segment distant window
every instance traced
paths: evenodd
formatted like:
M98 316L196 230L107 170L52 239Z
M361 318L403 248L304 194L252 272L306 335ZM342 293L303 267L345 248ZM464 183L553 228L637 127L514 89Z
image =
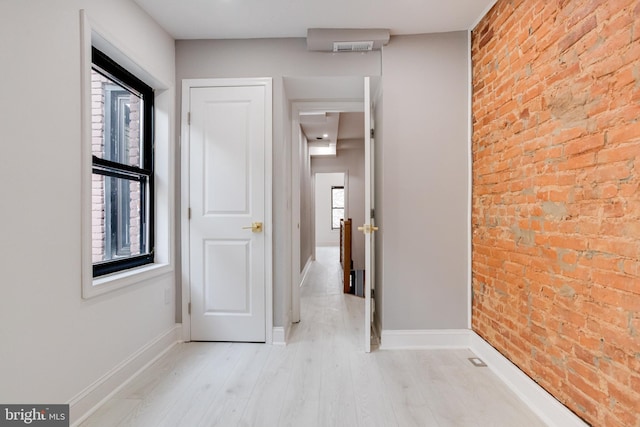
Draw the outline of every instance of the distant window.
M332 186L331 191L331 199L332 229L340 229L340 220L344 218L344 212L345 208L344 199L344 186Z
M153 263L153 157L152 124L154 94L151 88L94 47L92 53L91 91L92 119L92 244L93 276L96 277L147 264Z

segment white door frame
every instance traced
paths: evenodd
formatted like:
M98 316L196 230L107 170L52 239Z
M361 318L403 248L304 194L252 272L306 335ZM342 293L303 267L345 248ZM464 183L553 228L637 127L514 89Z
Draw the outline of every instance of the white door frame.
M291 105L291 121L292 125L291 132L292 137L291 174L292 203L291 240L291 288L292 286L291 322L296 323L300 321L300 288L302 277L300 269L300 169L299 161L300 145L299 131L300 127L299 116L301 112L312 112L316 111L331 112L364 112L364 99L360 101L294 101Z
M179 142L181 159L181 246L182 254L181 258L182 320L182 337L184 341L190 341L191 333L191 320L189 312L190 294L190 267L189 226L189 187L190 181L189 152L190 154L188 117L190 102L190 93L192 88L203 87L265 86L265 199L264 231L265 235L265 311L266 344L273 344L273 270L272 253L273 249L272 202L272 78L246 78L224 79L212 78L214 79L183 79L182 86L181 137Z

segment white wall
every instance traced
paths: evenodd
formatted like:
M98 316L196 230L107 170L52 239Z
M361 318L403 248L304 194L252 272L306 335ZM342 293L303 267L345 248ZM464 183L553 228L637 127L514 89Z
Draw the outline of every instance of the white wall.
M347 214L353 221L352 246L352 256L354 269L364 269L364 234L358 231L357 228L365 223L364 206L364 140L351 140L349 146L354 147L349 149L340 149L340 141L338 145L337 157L313 157L311 161L311 169L313 174L324 173L338 172L342 171L347 172L348 176L346 180L347 190Z
M469 289L467 281L469 235L467 230L468 192L468 49L466 32L393 37L381 54L336 54L307 51L304 39L246 40L188 40L176 42L176 76L179 81L184 78L233 77L272 77L274 81L273 197L274 215L274 326L285 326L291 306L291 190L290 186L291 138L290 108L283 86L283 77L379 75L383 69L383 116L378 118L378 175L382 176L378 191L377 216L381 231L378 235L378 254L385 258L378 278L382 325L385 330L467 328L469 314L467 308Z
M163 93L161 103L168 108L161 121L166 126L156 130L173 142L174 68L174 40L130 0L51 1L47 0L3 0L0 4L0 50L2 61L0 72L0 121L2 153L0 157L0 196L4 204L0 212L0 281L0 403L68 403L72 398L137 351L174 327L173 272L142 283L87 300L81 298L81 77L80 9L84 8L92 21L116 47L121 47L129 57L160 81L167 82L169 89Z
M272 77L274 90L273 159L273 226L274 246L273 250L274 326L286 326L291 307L291 220L292 216L291 189L291 133L290 106L283 87L283 78L287 76L306 77L380 75L380 52L335 54L328 52L311 52L307 50L305 39L301 38L285 39L221 40L181 40L176 42L176 81L188 78L261 77ZM179 169L179 158L176 164Z
M345 173L315 173L315 222L316 246L338 246L340 239L340 230L331 228L332 223L331 212L331 188L337 186L344 186L345 182Z
M313 201L312 196L314 191L313 186L311 170L311 158L309 154L308 142L301 129L300 132L299 167L300 185L298 189L294 189L294 191L299 191L300 213L300 222L299 226L300 234L300 261L299 272L303 271L308 261L314 256L315 236L312 224L314 215L313 210Z
M466 329L468 325L468 298L470 290L467 273L469 268L468 247L470 242L468 232L469 172L468 168L469 144L468 130L469 126L468 44L466 31L440 34L392 37L390 42L383 50L383 96L382 137L377 148L382 160L381 204L378 204L381 248L384 258L382 316L384 330Z

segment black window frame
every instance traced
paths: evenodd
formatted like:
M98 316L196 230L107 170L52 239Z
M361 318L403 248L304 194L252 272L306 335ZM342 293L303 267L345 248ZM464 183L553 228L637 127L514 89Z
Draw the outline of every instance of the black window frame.
M141 113L142 117L141 156L142 161L140 167L92 156L92 173L103 176L123 179L129 181L137 181L140 185L140 244L141 254L133 256L122 254L119 258L93 263L93 278L154 263L154 214L155 208L154 193L154 114L154 93L152 88L98 49L92 46L92 69L102 75L138 95L143 100ZM105 235L111 230L105 230Z
M344 191L344 186L331 186L331 230L335 230L340 229L340 225L338 222L338 225L334 227L333 221L334 213L335 210L342 210L343 213L342 218L343 220L345 217L345 206L346 202L344 199L345 192ZM343 191L343 206L341 207L336 207L334 204L334 190L336 189L342 189Z

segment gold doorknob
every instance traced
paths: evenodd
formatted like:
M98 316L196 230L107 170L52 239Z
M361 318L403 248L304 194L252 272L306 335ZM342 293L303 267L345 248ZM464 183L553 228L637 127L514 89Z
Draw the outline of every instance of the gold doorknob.
M263 223L261 222L253 222L251 226L242 227L242 229L251 229L253 233L258 233L262 232L263 227Z
M373 232L374 231L378 231L379 229L379 227L375 226L371 226L370 224L366 224L357 228L358 230L363 232L364 234L368 234Z

